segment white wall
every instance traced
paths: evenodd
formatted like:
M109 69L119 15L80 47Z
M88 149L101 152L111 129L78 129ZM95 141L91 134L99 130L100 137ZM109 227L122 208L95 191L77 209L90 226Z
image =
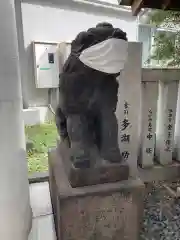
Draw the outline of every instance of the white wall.
M26 240L31 224L31 212L29 194L29 189L25 143L24 127L22 113L21 83L17 33L14 1L8 0L0 1L0 34L1 32L0 41L0 193L0 240Z
M26 50L26 54L28 61L28 84L27 82L29 104L32 106L46 105L48 97L47 94L47 90L40 89L36 89L35 86L33 72L33 65L32 50L31 41L43 41L54 42L67 41L73 39L80 31L88 29L90 27L95 26L98 22L107 21L111 23L116 27L122 28L127 33L129 41L136 41L137 37L137 23L135 19L129 17L129 19L119 16L119 18L115 17L107 17L107 15L101 16L90 14L84 12L80 12L68 10L57 8L45 7L23 3L22 6L23 23L24 37L24 41Z

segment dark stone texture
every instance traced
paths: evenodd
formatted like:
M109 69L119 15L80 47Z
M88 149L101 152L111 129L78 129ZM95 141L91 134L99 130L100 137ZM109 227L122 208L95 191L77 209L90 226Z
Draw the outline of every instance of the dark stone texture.
M57 237L58 240L134 240L138 240L141 227L143 212L143 205L144 185L140 179L131 179L124 181L114 183L102 184L92 186L72 188L69 182L63 163L58 155L57 150L52 150L49 154L49 168L50 180L49 178L51 196Z
M65 142L62 142L58 144L57 153L57 158L61 159L65 168L66 172L67 175L72 187L80 187L89 185L93 185L102 183L115 182L125 180L127 180L129 176L129 166L125 163L114 163L114 164L107 162L101 163L93 167L85 168L75 168L71 162L70 159L69 148Z
M31 174L28 176L29 184L44 182L47 182L49 179L49 173L48 171L46 172L38 172Z
M32 141L28 139L26 141L26 150L28 151L33 149L34 148L34 144L33 141Z
M62 140L68 139L70 146L70 159L75 168L88 168L93 165L94 162L104 160L114 163L121 163L121 156L118 144L118 126L115 114L116 106L117 103L118 85L116 78L120 73L116 74L109 74L92 69L85 65L78 59L82 51L95 44L99 43L112 37L119 39L127 40L126 33L120 29L114 28L111 24L105 23L100 23L94 28L92 28L85 32L79 33L78 35L72 43L71 52L63 68L63 72L60 76L59 90L60 94L60 98L59 105L56 112L56 123L59 134Z
M75 166L75 167L80 168L86 162L88 168L90 164L91 165L95 158L100 159L104 159L114 163L120 163L121 159L120 151L118 145L118 129L117 120L115 114L117 100L118 84L115 79L108 78L100 79L94 81L100 82L99 85L93 81L87 84L85 78L83 84L80 79L72 83L80 87L85 101L87 106L86 111L83 107L80 111L80 109L76 112L76 108L81 103L78 103L78 98L71 97L73 102L74 106L71 107L75 113L71 113L72 109L69 109L69 107L62 106L57 109L56 120L58 131L62 139L68 138L70 143L71 151L71 160ZM62 86L60 94L63 98L67 98L67 93L68 85L65 90ZM92 95L91 93L89 97L88 91L92 91ZM66 117L62 117L63 113ZM69 82L69 88L71 83ZM73 96L73 92L71 95ZM88 98L87 100L84 98ZM69 99L66 101L70 101Z

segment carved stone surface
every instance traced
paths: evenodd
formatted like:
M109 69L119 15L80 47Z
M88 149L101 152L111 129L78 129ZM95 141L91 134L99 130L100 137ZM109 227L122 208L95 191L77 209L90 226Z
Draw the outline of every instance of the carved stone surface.
M70 160L70 151L68 146L66 142L62 142L58 143L57 154L57 160L61 161L62 160L67 175L72 187L78 187L82 186L93 185L102 183L115 182L125 180L127 180L129 176L129 166L125 163L119 163L121 164L115 163L113 164L108 162L102 163L99 164L93 167L87 168L75 168Z
M131 179L119 182L78 188L72 188L70 184L62 163L57 157L57 151L52 150L49 154L50 191L52 200L55 223L56 231L58 240L138 240L143 214L143 202L144 184L138 179Z
M76 168L89 168L95 162L101 160L99 159L108 161L112 163L121 163L121 156L118 144L118 126L115 113L116 109L118 89L118 83L115 78L121 73L115 74L108 74L91 68L85 65L79 60L79 56L83 50L93 45L101 42L110 38L114 38L127 40L126 34L120 29L113 28L111 24L104 23L106 24L100 24L94 28L89 29L87 32L83 32L78 35L72 43L71 53L64 66L63 72L60 76L60 82L59 86L60 96L60 100L58 108L56 112L56 123L59 134L62 140L68 137L70 144L70 155L71 161Z

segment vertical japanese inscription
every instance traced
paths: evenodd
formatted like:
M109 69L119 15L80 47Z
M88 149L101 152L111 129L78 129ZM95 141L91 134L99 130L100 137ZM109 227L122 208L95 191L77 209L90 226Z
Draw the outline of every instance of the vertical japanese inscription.
M152 124L152 110L153 109L149 108L148 113L148 131L147 136L146 136L149 141L153 139ZM149 147L146 148L146 153L149 154L153 154L153 149Z
M167 127L167 135L165 141L165 149L163 149L167 152L171 152L172 137L173 133L172 135L173 125L172 124L173 111L172 109L168 109L168 114L167 118L168 116Z
M122 122L121 123L121 134L122 132L121 138L121 142L124 143L129 144L131 140L131 136L128 132L128 130L131 125L131 124L128 117L129 117L129 110L130 106L128 102L126 100L124 103L124 118ZM122 152L122 156L126 161L129 158L130 154L128 150L126 150Z

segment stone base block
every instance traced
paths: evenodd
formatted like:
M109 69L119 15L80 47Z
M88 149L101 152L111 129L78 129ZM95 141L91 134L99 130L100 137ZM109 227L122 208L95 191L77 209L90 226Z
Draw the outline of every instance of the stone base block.
M72 187L81 187L85 186L92 185L116 182L124 180L127 180L129 177L129 167L127 163L108 163L110 162L103 163L99 160L98 164L94 167L88 168L79 169L81 168L75 168L73 164L71 163L69 153L70 155L70 150L68 145L66 141L63 141L58 143L57 152L57 158L61 158L62 159L65 170Z
M143 213L143 201L144 185L140 179L130 179L125 181L113 183L109 183L83 187L72 188L69 181L61 159L57 154L57 150L52 150L49 154L49 158L50 190L53 208L55 222L55 226L58 240L138 240Z

